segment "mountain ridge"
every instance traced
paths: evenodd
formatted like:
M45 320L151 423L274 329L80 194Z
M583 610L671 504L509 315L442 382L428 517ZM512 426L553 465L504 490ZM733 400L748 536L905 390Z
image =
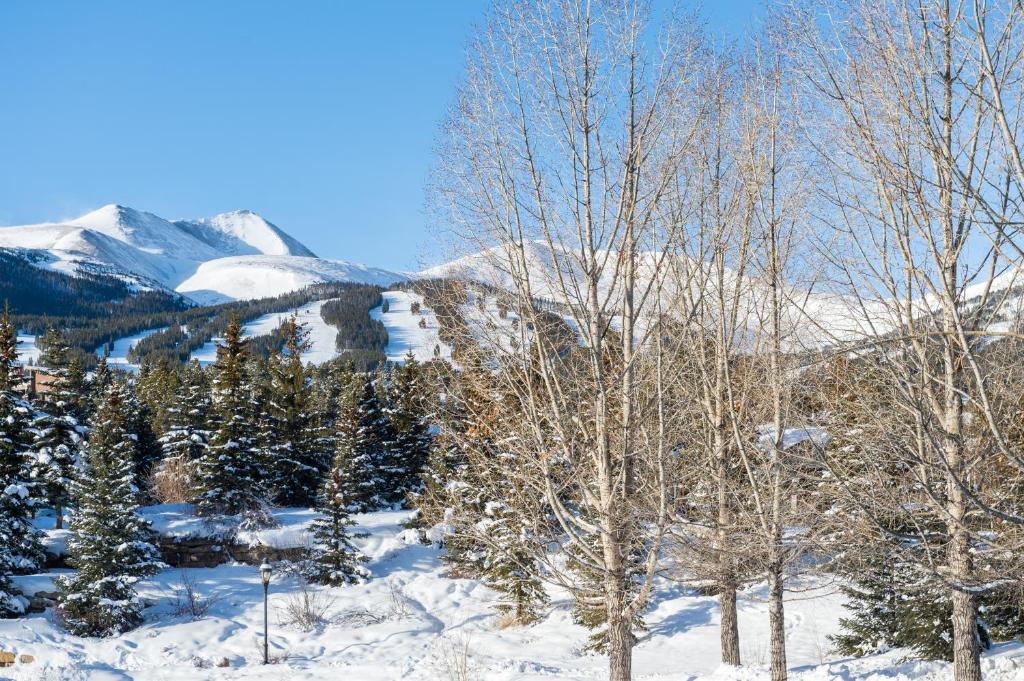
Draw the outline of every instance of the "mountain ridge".
M69 274L82 273L99 266L113 271L140 288L164 289L186 295L198 303L205 304L276 295L322 281L350 281L385 285L409 278L408 274L337 260L322 259L294 237L252 210L241 209L201 218L169 220L155 214L113 202L73 219L0 228L0 247L48 256L36 259L37 266Z

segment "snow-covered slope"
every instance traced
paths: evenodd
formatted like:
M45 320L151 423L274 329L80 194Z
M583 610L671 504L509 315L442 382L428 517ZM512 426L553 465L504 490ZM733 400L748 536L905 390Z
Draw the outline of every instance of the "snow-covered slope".
M312 284L325 281L356 282L387 286L408 277L395 272L343 261L283 255L279 256L241 256L222 258L200 264L194 273L175 287L177 291L201 303L210 304L224 301L265 297L299 289Z
M290 622L287 610L303 594L303 584L295 573L275 567L269 589L269 651L278 664L262 665L263 591L257 567L230 562L214 568L167 569L139 584L146 621L135 630L107 639L74 637L62 629L51 612L0 621L3 649L33 656L36 661L0 670L0 677L18 681L87 680L183 681L225 679L295 680L346 679L365 681L476 679L488 681L593 681L607 677L607 657L582 650L590 632L571 619L571 596L563 589L547 587L551 601L535 625L506 627L493 609L499 596L480 581L453 577L436 546L422 544L416 532L403 527L409 512L393 511L354 515L354 543L366 557L371 579L363 584L339 587L304 587L324 609L323 622L308 631ZM738 615L745 667L732 668L719 665L718 600L665 580L652 599L634 654L633 673L637 680L767 681L768 617L764 583L741 590ZM839 632L838 619L845 614L835 583L804 578L786 598L786 647L793 681L950 681L952 665L942 662L903 661L905 649L855 660L832 653L828 635ZM308 529L316 514L308 509L275 509L278 527L257 533L240 533L239 540L279 548L309 545ZM208 536L215 527L180 504L140 509L160 534L183 537ZM997 645L982 658L985 681L1018 681L1024 673L1024 649L1019 642ZM190 617L174 606L186 578L210 607L202 616ZM15 584L27 592L53 591L53 573L15 577ZM53 531L52 518L36 517L56 546L66 538L67 530Z
M423 297L418 294L399 290L383 292L383 298L388 304L388 312L383 312L383 305L370 311L371 318L381 321L388 333L388 343L385 351L388 361L402 363L411 351L418 362L426 362L437 357L447 360L451 360L452 349L440 339L438 321L433 311L424 305ZM420 307L419 313L412 313L412 303L419 303Z
M41 266L69 273L98 268L134 279L141 285L179 291L202 303L273 296L322 281L351 281L385 285L408 278L403 274L342 261L323 260L287 233L252 211L242 210L199 219L170 221L156 215L117 204L109 204L78 218L59 222L0 228L0 246L46 253L47 257L39 260Z
M254 212L246 210L239 210L193 221L175 221L175 226L203 241L224 255L250 255L259 254L279 256L293 255L297 256L316 257L312 251Z

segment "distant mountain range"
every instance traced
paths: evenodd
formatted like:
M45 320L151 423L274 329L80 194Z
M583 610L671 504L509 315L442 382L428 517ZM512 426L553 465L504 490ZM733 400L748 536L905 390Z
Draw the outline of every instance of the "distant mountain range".
M143 288L163 289L177 292L201 304L272 296L323 281L349 281L385 285L409 278L408 274L343 261L318 258L312 251L272 223L252 211L242 210L194 220L168 220L153 214L113 203L69 221L0 228L0 247L26 253L36 265L68 274L99 272L119 276Z

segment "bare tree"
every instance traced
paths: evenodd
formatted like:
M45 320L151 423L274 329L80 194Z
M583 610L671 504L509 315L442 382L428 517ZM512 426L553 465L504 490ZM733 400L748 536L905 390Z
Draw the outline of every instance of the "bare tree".
M900 539L919 548L912 555L948 585L953 608L954 676L959 681L980 680L977 593L993 583L981 566L977 554L996 543L1014 550L1020 511L989 474L996 464L1020 469L1021 459L1006 442L1006 413L992 384L992 364L982 360L987 336L1006 334L995 325L1003 316L1021 264L1017 227L1020 223L1019 149L1015 139L1021 102L1007 103L1014 68L1019 72L1019 3L1005 3L998 19L983 3L894 0L883 5L856 3L850 10L821 14L798 12L792 43L801 48L802 71L809 85L805 107L809 139L816 141L826 181L822 196L830 207L821 214L847 246L832 262L845 285L850 311L880 338L870 340L874 358L892 397L892 410L863 455L864 463L843 488L879 529L891 527L894 514L905 531ZM894 465L907 480L900 485L891 474ZM886 487L910 494L900 499Z
M685 96L694 83L689 66L697 51L696 41L674 23L660 39L649 29L647 14L639 3L553 1L500 4L470 49L467 77L445 133L436 193L456 237L480 255L469 257L467 277L493 285L470 292L481 302L462 301L469 322L465 327L488 353L505 395L509 433L499 443L520 462L532 462L505 473L522 477L519 486L542 495L545 518L557 529L558 541L547 548L559 554L545 558L546 573L604 611L611 680L630 679L634 623L648 601L668 523L673 416L665 412L662 395L675 353L664 346L672 340L659 331L664 319L687 313L663 308L669 260L678 227L669 198L685 192L687 147L700 122ZM504 291L506 314L492 314L496 290ZM539 300L555 301L558 312L549 311ZM571 328L570 342L554 328Z

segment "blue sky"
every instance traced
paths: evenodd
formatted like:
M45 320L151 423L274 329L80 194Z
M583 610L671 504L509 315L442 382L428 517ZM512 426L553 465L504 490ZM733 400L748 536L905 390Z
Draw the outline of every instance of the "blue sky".
M410 270L431 259L423 206L423 190L438 129L462 70L463 48L473 26L487 12L485 0L306 0L299 2L178 0L174 2L7 0L0 5L0 224L20 224L72 217L107 203L121 203L171 218L198 217L240 208L257 211L323 256ZM762 4L754 0L723 1L704 5L711 29L724 35L743 31Z

